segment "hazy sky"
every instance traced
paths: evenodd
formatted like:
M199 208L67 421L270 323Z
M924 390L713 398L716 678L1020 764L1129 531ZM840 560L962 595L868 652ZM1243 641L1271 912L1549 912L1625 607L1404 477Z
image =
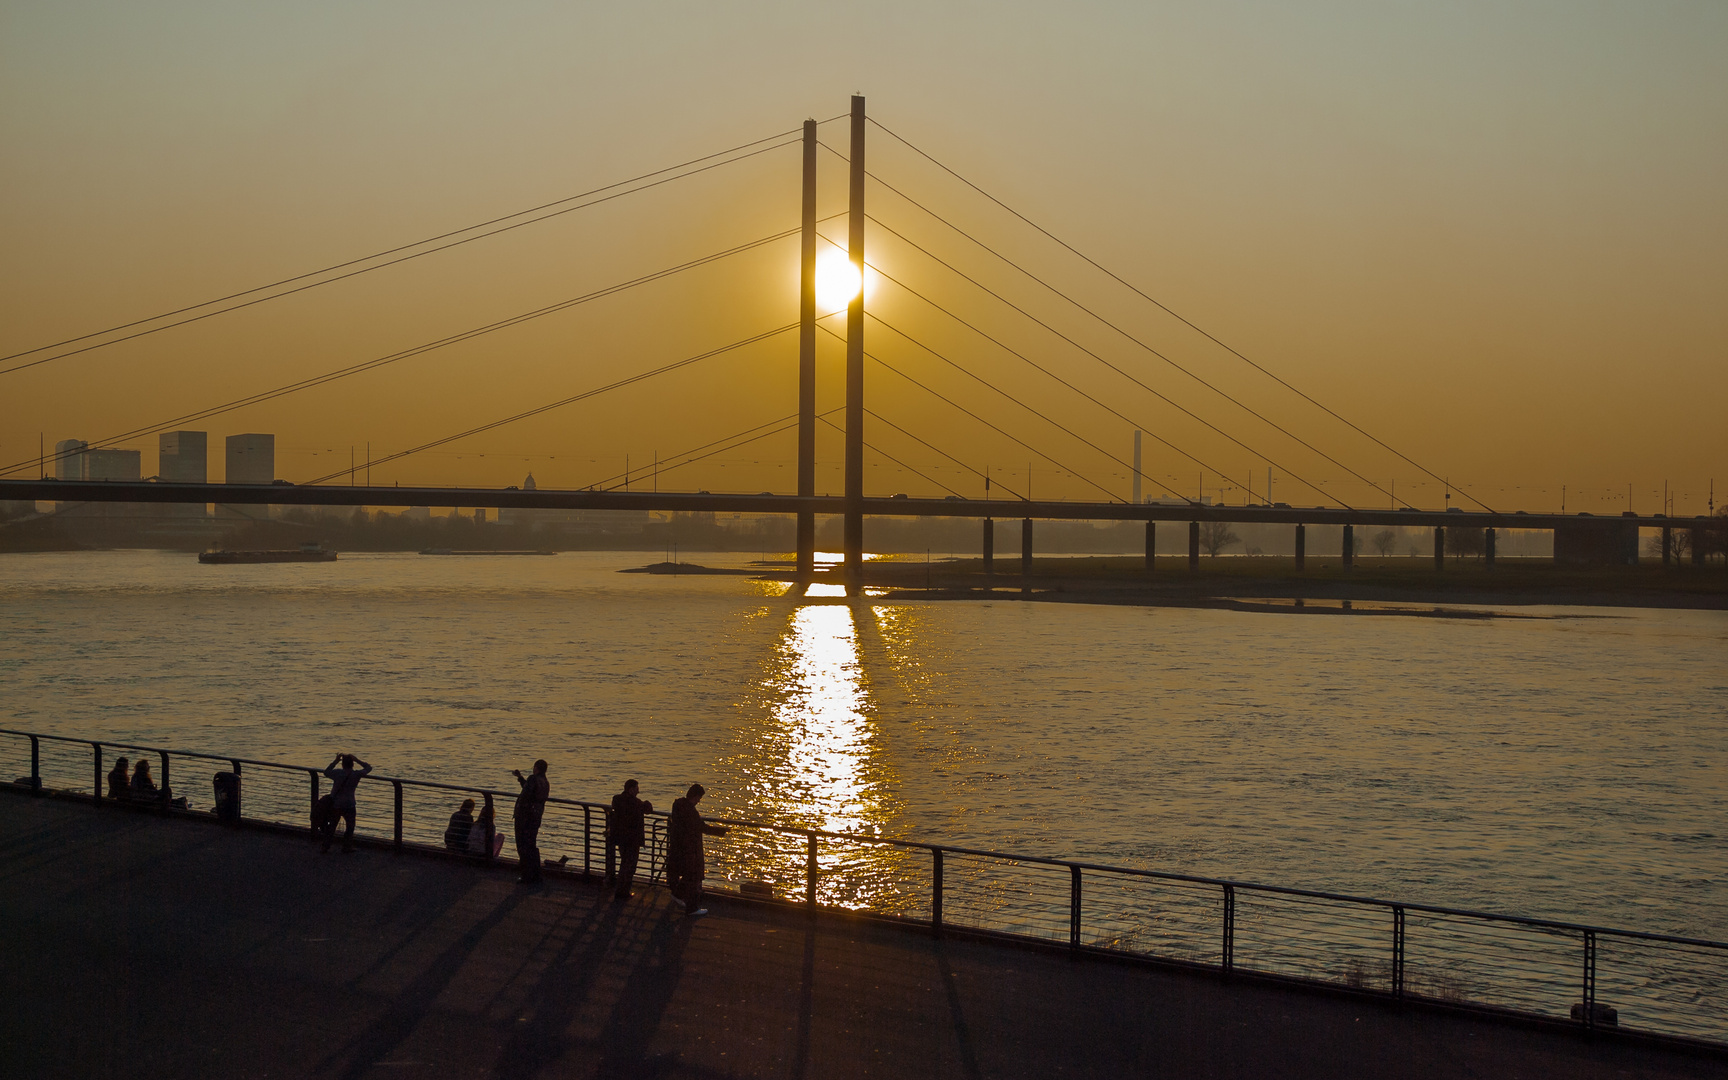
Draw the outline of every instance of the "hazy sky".
M1583 509L1655 511L1664 480L1678 490L1677 513L1702 512L1706 484L1728 476L1728 8L1719 3L728 4L10 3L0 10L1 353L14 353L406 243L840 114L861 91L875 117L1201 327L1413 458L1501 508ZM0 377L0 467L35 456L39 439L103 438L453 334L796 226L798 154L787 147L726 168L286 299ZM877 365L867 373L871 409L1011 487L1043 496L1125 495L1133 427L1146 427L1193 456L1147 441L1148 492L1206 490L1236 503L1274 467L1275 499L1321 503L1298 476L1355 505L1384 505L1387 497L1007 267L889 191L870 188L874 216L1239 442L1226 439L873 225L866 252L884 271L997 339L994 345L889 281L873 281L869 305L887 322L1049 417L1043 420L873 321L869 351L1033 446L1030 451ZM796 319L795 242L789 241L352 378L188 425L211 433L276 432L279 476L301 481L346 467L351 446L381 456L730 343ZM379 469L379 481L586 485L793 412L796 338L787 335ZM886 181L1346 466L1424 505L1440 504L1438 485L1068 254L872 129L868 163ZM977 478L873 418L870 490L980 495ZM665 475L665 487L753 491L794 486L789 432ZM823 339L821 409L841 404L840 345ZM845 209L843 168L824 154L822 213ZM824 429L822 489L839 491L839 435ZM125 442L155 471L155 436ZM1030 359L1105 404L1095 404L1028 366ZM846 125L832 123L823 140L846 153Z

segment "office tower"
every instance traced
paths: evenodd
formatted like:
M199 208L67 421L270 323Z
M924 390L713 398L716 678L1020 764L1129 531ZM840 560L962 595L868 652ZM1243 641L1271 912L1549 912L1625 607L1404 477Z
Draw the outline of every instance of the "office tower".
M83 451L86 479L108 481L141 481L141 450L94 449Z
M207 458L207 433L200 431L174 431L160 434L158 480L170 483L204 483L208 481ZM166 503L159 506L159 516L170 518L189 518L202 519L208 516L207 504L187 503Z
M270 484L275 480L274 434L249 433L228 436L226 440L226 461L225 482L229 484Z
M72 439L58 441L55 445L55 477L61 480L81 481L86 479L86 463L85 456L88 446L87 441Z
M207 483L207 433L200 431L176 431L159 434L159 462L158 477L161 482L184 483Z
M229 484L270 484L275 480L274 435L266 433L249 433L227 436L226 443L225 481ZM272 507L261 504L218 506L218 515L227 518L266 520L272 517Z

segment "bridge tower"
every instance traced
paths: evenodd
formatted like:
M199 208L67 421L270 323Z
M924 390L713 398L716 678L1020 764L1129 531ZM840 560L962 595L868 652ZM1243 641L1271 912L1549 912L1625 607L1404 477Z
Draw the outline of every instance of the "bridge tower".
M846 393L844 445L844 575L850 580L858 580L862 574L863 518L863 363L864 295L865 97L855 94L851 100L851 123L848 257L855 268L859 288L848 304L846 348Z
M816 252L816 181L817 121L805 120L803 127L803 150L798 412L798 457L797 494L806 498L814 496L815 451L816 305L815 274ZM796 570L799 575L808 575L814 571L815 536L815 516L812 510L799 509L796 520Z

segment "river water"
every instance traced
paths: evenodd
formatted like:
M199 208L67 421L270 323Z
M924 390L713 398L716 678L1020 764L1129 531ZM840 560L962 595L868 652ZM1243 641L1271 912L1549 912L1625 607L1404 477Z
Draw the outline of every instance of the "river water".
M0 556L0 721L4 726L316 765L351 749L386 773L508 787L510 769L548 758L555 795L606 799L629 774L662 809L693 780L708 786L707 813L1712 937L1728 938L1728 612L1520 608L1568 618L1493 621L1300 615L1013 602L795 602L779 585L735 577L653 577L615 572L648 558L637 552L502 558L345 554L337 564L206 567L184 553L108 552Z

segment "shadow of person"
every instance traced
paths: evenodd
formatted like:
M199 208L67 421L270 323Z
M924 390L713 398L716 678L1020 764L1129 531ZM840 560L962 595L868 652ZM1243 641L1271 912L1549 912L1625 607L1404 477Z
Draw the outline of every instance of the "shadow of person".
M645 951L631 969L598 1039L601 1056L595 1075L600 1080L648 1080L669 1074L678 1063L672 1055L649 1055L648 1048L681 981L683 956L696 919L676 918L660 921L651 932Z
M377 1020L320 1061L314 1070L321 1075L330 1075L352 1080L365 1074L407 1040L425 1020L438 999L489 933L509 916L522 901L521 894L513 893L506 896L482 917L477 920L454 942L435 957L410 983L394 996L388 1009Z

